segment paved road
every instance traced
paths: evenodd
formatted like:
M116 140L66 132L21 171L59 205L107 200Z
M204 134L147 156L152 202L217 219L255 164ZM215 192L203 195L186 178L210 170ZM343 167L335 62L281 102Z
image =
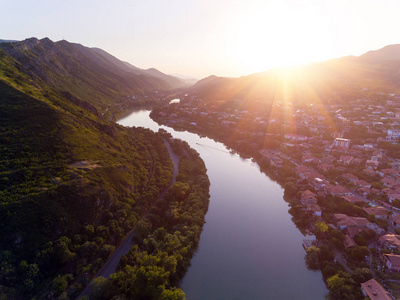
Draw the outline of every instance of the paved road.
M93 278L93 279L101 276L108 279L115 271L118 265L121 258L128 253L133 244L132 240L134 235L135 226L125 237L116 250L113 254ZM176 181L176 177L179 171L179 158L172 150L170 143L164 138L164 142L166 146L170 156L173 163L173 177L170 184L160 195L157 200L165 196L169 189ZM77 298L78 299L86 295L90 292L90 282L83 291ZM146 217L148 212L142 217L142 219Z

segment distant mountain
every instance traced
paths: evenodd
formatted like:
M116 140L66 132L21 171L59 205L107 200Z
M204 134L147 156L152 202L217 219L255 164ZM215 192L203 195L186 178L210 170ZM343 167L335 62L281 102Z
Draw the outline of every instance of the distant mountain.
M17 40L0 40L0 43L8 43L17 42Z
M173 76L165 74L154 68L147 69L147 70L136 67L126 62L121 61L116 58L110 54L101 49L97 48L90 48L94 51L98 53L102 56L106 58L112 63L122 70L137 75L145 75L154 77L162 80L168 83L171 89L181 88L188 84L184 81L179 79Z
M135 67L127 67L125 63L102 50L96 50L66 41L54 42L47 38L41 40L31 38L20 42L0 44L0 50L12 57L14 61L14 66L20 70L38 84L43 83L60 91L67 91L77 98L94 106L102 112L108 111L117 104L122 105L131 95L158 90L170 90L185 84L171 76L165 75L160 72L155 76L141 72L137 74L131 72Z
M180 74L170 74L173 76L180 79L181 80L185 82L189 85L191 86L198 82L198 79L194 78L193 77Z
M377 50L370 51L358 57L358 59L365 62L374 63L380 63L388 61L400 61L400 44L397 44L393 45L389 45Z
M400 45L391 45L375 51L371 51L359 57L350 56L323 62L288 68L276 69L237 78L225 78L213 76L204 78L191 87L188 92L209 101L219 100L240 99L267 100L272 101L278 99L294 103L303 101L314 102L318 100L335 97L335 92L339 90L349 90L349 86L362 88L367 87L384 91L389 90L393 91L399 88L400 76ZM352 95L357 96L354 92L357 88L352 90Z

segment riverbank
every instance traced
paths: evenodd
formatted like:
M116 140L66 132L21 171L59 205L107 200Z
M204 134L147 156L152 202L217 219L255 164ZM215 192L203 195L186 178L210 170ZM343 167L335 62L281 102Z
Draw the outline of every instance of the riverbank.
M325 281L330 289L331 296L342 299L336 295L348 294L355 299L362 298L360 284L372 278L373 274L378 274L383 285L396 294L399 288L388 279L388 274L380 270L387 268L383 256L391 251L375 243L378 237L383 235L388 228L388 221L381 219L382 216L375 216L376 210L368 204L372 202L375 207L380 204L395 210L392 206L387 204L388 200L378 196L369 195L368 200L358 195L355 191L361 190L356 186L351 190L352 183L345 182L348 175L364 185L378 179L365 174L362 169L352 170L343 166L342 160L349 157L344 155L346 149L322 147L330 142L320 143L317 137L311 137L307 143L307 136L295 134L285 134L274 119L272 125L266 123L265 118L258 112L235 109L231 107L216 107L212 104L194 105L189 101L183 104L160 107L153 110L151 115L154 120L180 130L186 130L211 137L239 153L242 157L251 158L259 164L261 170L267 173L273 172L285 191L285 198L290 204L289 212L293 215L292 220L302 232L311 232L317 236L315 253L307 252L306 260L311 269L321 270ZM354 218L362 220L368 226L358 226L358 231L346 231L347 225L340 225L341 218ZM344 271L349 270L348 265L339 263L345 260L335 260L338 254L343 255L353 271L350 275ZM369 252L370 247L373 254L373 263L367 263L364 258ZM394 212L379 206L380 211L386 211L386 219ZM330 284L331 280L341 280L341 285ZM353 149L351 153L360 153L359 148ZM288 141L294 138L302 141ZM395 229L389 228L389 235ZM333 168L332 172L323 168ZM368 153L363 153L364 157L368 157ZM358 176L351 175L354 171ZM382 173L386 170L382 170L376 173ZM389 279L394 277L389 274ZM349 290L345 291L347 285Z
M158 125L149 118L149 111L135 111L130 117L122 121L123 125L147 127L157 132L159 128L167 130L175 137L186 141L199 152L206 165L211 184L210 189L210 205L206 218L206 223L201 237L198 251L192 260L191 265L182 282L182 287L188 299L264 299L268 298L285 299L323 299L327 291L319 273L307 270L304 261L304 251L302 247L303 236L291 221L291 216L288 212L288 205L283 199L282 187L259 171L259 167L250 160L241 158L237 155L229 152L224 146L209 139L186 132L177 132L168 127ZM289 281L292 289L286 289Z

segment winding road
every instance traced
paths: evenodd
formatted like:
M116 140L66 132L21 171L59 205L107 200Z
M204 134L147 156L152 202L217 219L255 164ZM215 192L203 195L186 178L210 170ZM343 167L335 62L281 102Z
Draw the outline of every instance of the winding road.
M128 253L130 249L133 245L133 241L132 241L136 227L135 225L129 232L122 241L114 253L97 273L92 280L100 276L108 279L115 271L118 265L121 258ZM166 146L171 159L173 163L173 177L170 184L167 187L154 202L164 197L168 191L171 186L176 182L176 177L179 171L179 157L174 153L168 140L164 138L164 142ZM83 292L76 298L78 299L90 293L90 285L92 281L89 282ZM140 220L146 217L151 207L146 213Z

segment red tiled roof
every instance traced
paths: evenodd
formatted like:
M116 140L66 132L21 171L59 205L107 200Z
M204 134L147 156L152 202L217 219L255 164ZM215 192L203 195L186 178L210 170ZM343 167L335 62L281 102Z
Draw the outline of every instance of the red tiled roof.
M367 207L362 209L368 214L380 216L387 216L389 215L387 211L384 207Z
M371 300L391 300L393 299L387 291L374 279L370 279L370 280L360 284L362 288Z
M343 241L343 244L345 248L350 248L354 246L357 246L357 244L354 240L353 238L348 235L345 235L345 237Z

